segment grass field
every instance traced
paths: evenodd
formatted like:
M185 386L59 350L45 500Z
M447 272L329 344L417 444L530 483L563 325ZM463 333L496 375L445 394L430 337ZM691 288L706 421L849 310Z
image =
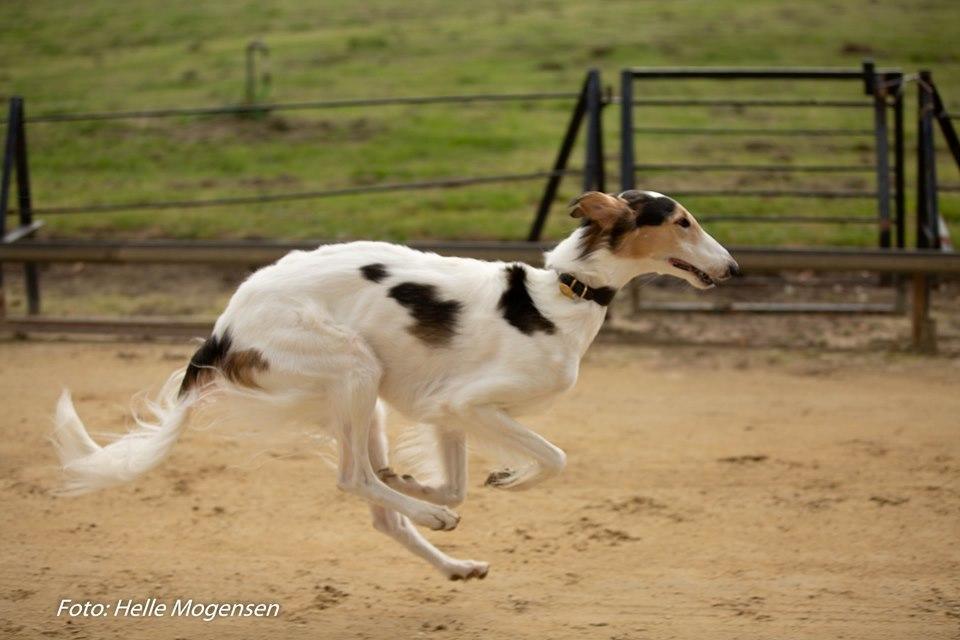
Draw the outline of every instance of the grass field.
M243 49L255 37L270 46L271 101L491 92L575 91L589 66L602 68L605 83L615 83L619 68L630 65L795 65L856 66L867 56L884 66L932 69L949 104L960 104L960 4L944 0L906 3L883 0L779 1L569 2L363 2L145 2L10 0L0 4L0 97L24 95L29 113L237 104L243 97ZM287 112L259 118L207 117L31 125L28 131L36 206L240 196L441 177L546 170L550 166L571 107L570 100L545 103L347 109ZM216 237L520 238L527 227L543 184L538 182L362 196L255 206L49 217L46 233L58 235ZM679 138L650 136L639 140L639 162L684 161L854 164L871 160L872 138ZM870 111L687 109L637 109L638 125L870 127ZM871 189L872 174L734 174L640 174L641 185L666 192L686 186ZM720 240L741 244L872 244L876 233L868 226L712 224ZM773 214L872 215L871 200L758 199L685 198L692 211L707 214ZM742 83L735 87L704 83L670 86L661 83L642 86L645 95L747 95L757 97L797 95L796 87ZM860 86L812 84L809 95L859 98ZM615 170L617 112L609 108L605 120L610 171ZM960 220L960 198L942 198L947 219ZM566 232L571 222L555 214L547 230L552 237ZM913 134L915 86L909 86L908 133ZM956 170L942 156L941 177L956 182ZM576 178L566 181L560 199L575 195Z

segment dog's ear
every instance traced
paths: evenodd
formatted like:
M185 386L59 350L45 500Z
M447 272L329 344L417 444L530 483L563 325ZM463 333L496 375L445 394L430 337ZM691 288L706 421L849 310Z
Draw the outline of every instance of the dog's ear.
M631 211L626 202L619 198L601 192L591 191L581 195L571 203L570 216L576 218L586 218L598 224L601 228L609 229L622 217L631 215Z

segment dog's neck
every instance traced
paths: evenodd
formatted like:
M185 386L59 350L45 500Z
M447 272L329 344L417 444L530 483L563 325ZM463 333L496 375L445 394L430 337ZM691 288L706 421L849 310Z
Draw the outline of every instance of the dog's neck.
M552 250L545 254L545 266L559 273L570 273L579 280L594 288L607 287L618 290L638 276L652 271L640 260L623 258L613 254L605 247L598 248L586 255L582 255L582 235L585 231L585 227L580 227L562 241Z

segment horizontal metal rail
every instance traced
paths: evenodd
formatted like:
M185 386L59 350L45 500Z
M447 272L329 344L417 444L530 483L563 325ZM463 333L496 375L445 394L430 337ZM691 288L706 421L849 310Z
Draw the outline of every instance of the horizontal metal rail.
M785 197L835 199L857 199L876 198L876 192L867 190L811 190L789 189L694 189L680 188L668 189L663 190L673 196L681 196L692 197L703 196L760 197L764 198Z
M56 318L40 316L20 317L8 317L0 319L0 329L18 333L90 334L103 335L116 335L142 337L177 337L188 338L206 336L210 334L214 323L210 320L201 320L193 321L176 318L149 317L139 318L78 317Z
M708 223L738 222L775 223L827 224L853 224L874 225L879 223L880 219L876 217L858 216L825 216L803 215L771 215L767 216L753 215L698 214L697 217L701 222Z
M171 201L92 204L69 206L35 207L32 211L36 214L75 214L141 210L152 210L197 208L318 199L349 195L391 192L397 191L440 188L442 189L476 185L514 182L543 179L556 175L577 175L581 170L569 169L561 172L539 172L473 177L458 177L445 179L399 183L387 183L300 192L191 200ZM7 215L14 215L18 212L11 209Z
M0 319L0 329L20 333L119 335L149 338L162 337L188 338L205 336L211 333L214 324L212 320L184 320L180 318L151 317L129 318L91 317L56 318L40 316L22 317ZM736 302L726 305L712 305L708 303L679 303L645 303L638 307L639 311L698 312L728 313L732 312L830 314L842 313L875 314L897 313L899 309L894 305L885 304L829 303L762 303Z
M247 114L280 111L347 108L355 107L390 106L437 104L456 104L490 102L561 100L577 99L578 94L574 92L532 92L512 94L469 94L457 95L325 100L282 103L268 103L253 105L228 105L224 106L150 109L108 112L68 113L50 113L27 117L26 123L41 123L160 118L183 116L207 116L233 114Z
M691 302L659 302L641 303L634 308L638 311L693 312L706 312L727 313L732 312L759 313L848 314L882 314L899 313L903 311L896 303L829 303L807 302L755 302L735 301L727 303Z
M806 165L772 164L703 163L643 163L634 165L634 169L638 171L744 171L767 172L807 172L830 173L875 172L876 168L872 165Z
M317 245L312 242L184 242L170 241L111 243L64 241L24 241L0 246L0 261L136 263L183 263L188 262L253 266L269 263L295 249L309 250ZM746 273L778 272L787 270L840 271L872 271L913 275L915 283L923 283L930 273L960 276L960 254L932 251L767 249L733 247L732 252ZM0 330L24 333L86 333L145 336L201 336L209 333L213 322L160 318L55 318L21 317L0 317ZM485 259L520 260L534 264L541 264L544 249L550 249L550 244L522 242L511 243L489 242L449 242L411 245L423 250L431 250L446 255L470 256ZM725 310L742 311L777 311L776 309L746 308L742 305ZM820 313L829 309L807 308L807 312ZM923 319L914 309L914 324ZM869 309L845 309L857 312L875 312ZM839 310L834 304L828 311Z
M513 94L471 94L459 95L327 100L264 104L132 110L109 112L63 113L55 112L26 117L26 123L49 123L95 121L129 119L150 119L187 116L237 115L302 110L336 109L354 107L392 106L438 104L458 104L494 102L569 100L576 99L579 94L572 92L533 92ZM805 98L791 99L756 99L722 98L701 99L678 97L661 98L639 98L634 100L634 106L720 106L743 107L870 107L871 101ZM618 104L620 98L612 98L609 103ZM0 118L0 123L5 123L7 118Z
M827 271L870 271L882 273L960 275L960 253L949 253L933 250L853 249L803 249L743 247L735 247L730 250L745 273L796 270Z
M773 98L769 99L757 98L746 99L729 97L706 98L702 99L679 97L660 97L658 98L635 98L630 102L636 107L686 106L695 107L703 106L718 107L790 107L863 108L873 107L873 102L868 100L802 98L780 99ZM620 98L612 98L611 104L620 104Z
M643 134L688 135L746 136L785 136L822 137L865 136L873 136L875 132L869 129L829 128L805 129L767 128L721 128L699 127L635 127L633 132Z
M813 80L847 80L864 78L864 70L860 68L773 68L769 67L757 68L733 67L635 67L626 70L636 79L766 79ZM877 70L878 73L897 73L897 70Z
M0 261L67 262L109 263L197 264L265 265L273 262L294 250L308 251L337 241L187 241L168 240L146 241L103 241L45 240L22 242L0 246ZM407 245L419 250L454 256L462 256L490 260L522 260L534 263L542 260L542 252L552 247L552 243L485 241L465 241L461 242L413 242Z
M333 241L265 242L261 241L108 241L45 240L41 241L26 241L0 246L0 262L26 262L165 263L190 263L256 265L272 262L293 250L311 250ZM831 249L803 249L748 247L732 247L730 251L745 273L796 270L831 271L868 271L909 274L945 274L960 275L960 253L950 253L933 250ZM497 260L518 260L536 264L542 263L542 253L552 247L554 243L482 241L410 243L413 248L448 255Z

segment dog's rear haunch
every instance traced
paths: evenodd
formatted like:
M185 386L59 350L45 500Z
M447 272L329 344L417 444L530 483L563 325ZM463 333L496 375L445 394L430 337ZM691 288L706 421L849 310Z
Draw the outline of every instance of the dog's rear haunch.
M178 395L181 399L191 391L211 383L218 372L229 381L240 386L251 387L257 386L254 376L259 371L266 371L269 365L260 352L254 348L240 351L231 348L232 340L228 331L224 331L223 336L210 336L195 353L185 371Z
M654 192L630 191L619 194L585 193L573 203L571 214L583 223L545 257L545 268L440 256L386 243L362 242L326 246L311 252L296 251L252 275L235 293L211 334L184 369L173 374L149 407L153 417L104 447L91 440L66 391L58 402L54 438L65 473L64 492L78 494L132 480L164 459L200 399L228 403L239 394L306 419L338 440L338 487L369 501L375 526L452 579L484 578L488 564L452 558L433 546L416 527L450 531L460 522L453 508L466 497L466 440L495 453L498 464L484 485L500 489L526 489L560 472L566 462L563 451L517 422L512 416L561 394L575 383L581 357L598 332L613 294L637 275L653 273L679 277L698 288L708 288L740 272L735 261L678 202ZM419 425L405 447L433 479L423 483L390 470L385 425L385 402Z

